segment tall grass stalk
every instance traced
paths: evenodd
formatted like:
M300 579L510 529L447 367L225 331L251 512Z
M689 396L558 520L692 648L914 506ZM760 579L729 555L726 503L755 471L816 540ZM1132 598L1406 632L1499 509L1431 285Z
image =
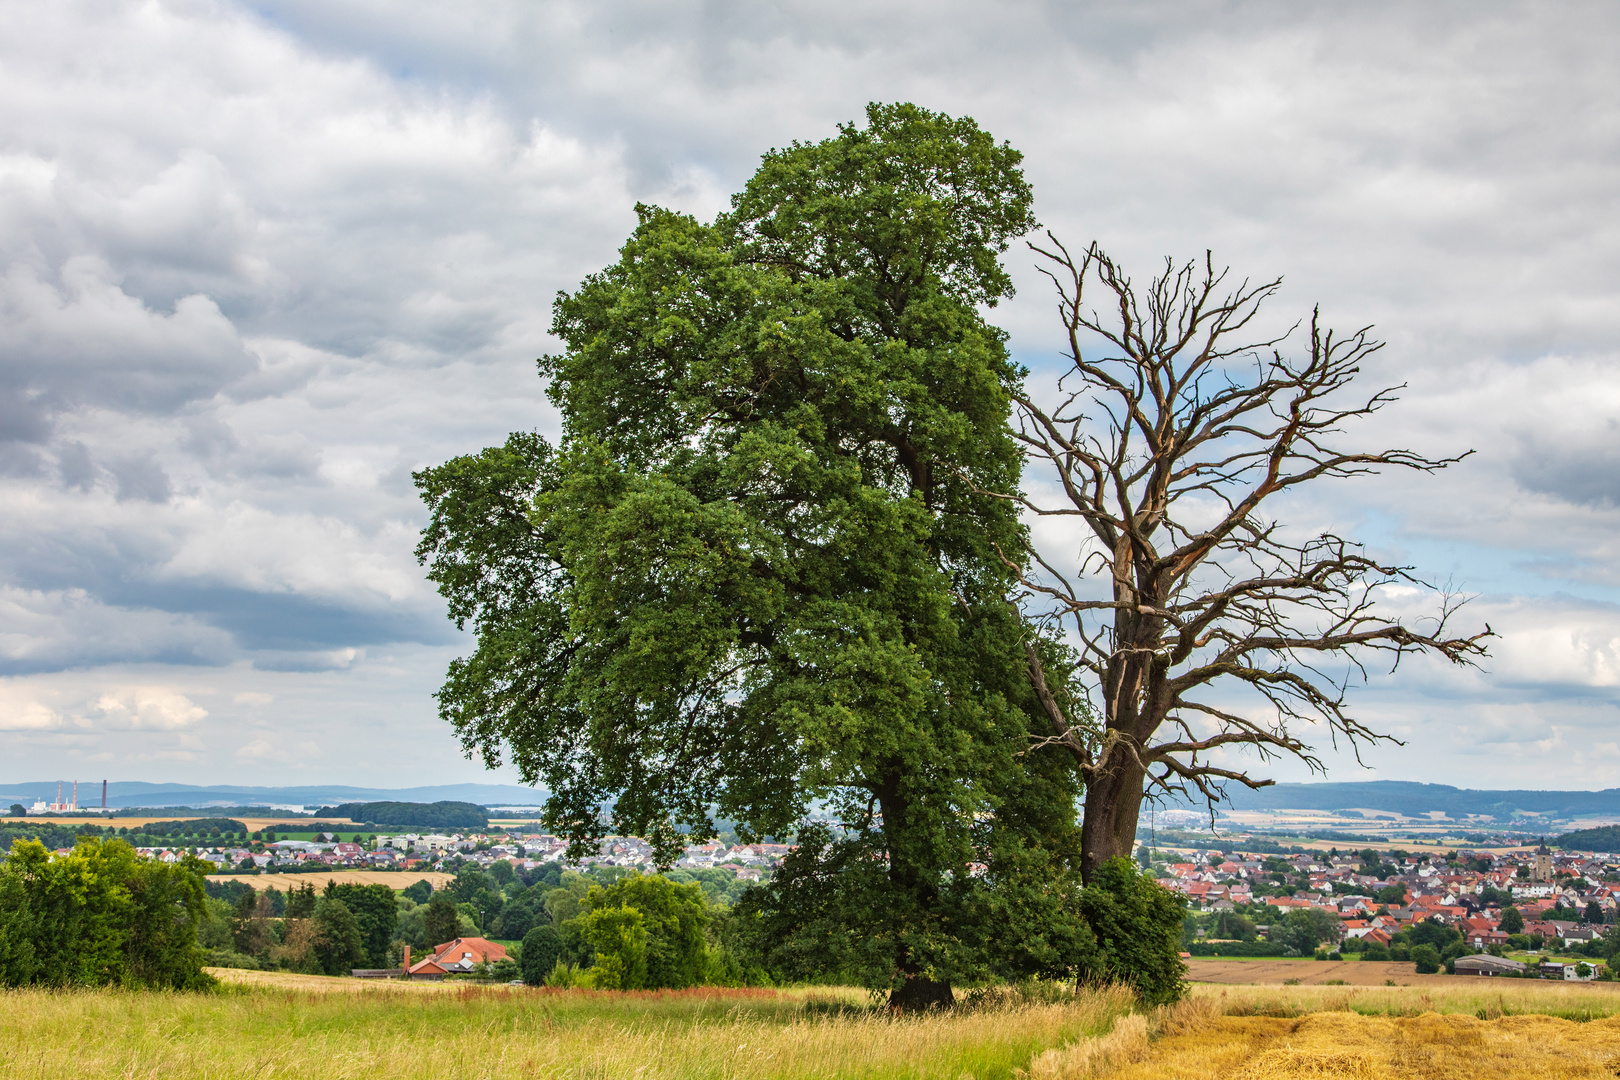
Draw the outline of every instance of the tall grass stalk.
M716 1078L928 1078L989 1080L1010 1076L1048 1049L1106 1033L1133 1002L1126 991L1087 992L1061 1003L1007 1003L932 1015L898 1018L863 1004L865 995L781 991L675 992L636 994L458 988L425 992L416 988L347 993L307 988L255 986L215 995L94 992L11 991L0 996L0 1074L8 1078L159 1077L170 1080L207 1077L414 1078Z

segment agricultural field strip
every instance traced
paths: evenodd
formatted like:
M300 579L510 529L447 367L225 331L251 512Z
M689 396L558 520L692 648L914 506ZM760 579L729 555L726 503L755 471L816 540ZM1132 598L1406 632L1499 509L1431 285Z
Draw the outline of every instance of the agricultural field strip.
M57 825L71 827L88 824L102 826L138 828L153 824L202 820L212 815L200 812L183 815L143 816L118 817L108 816L80 817L30 816L24 819L7 819L21 823ZM300 824L297 819L288 816L272 817L246 817L223 815L242 823L252 832L275 826ZM393 827L383 830L362 829L358 823L353 826L357 831L385 834L398 833L443 831L425 827L417 828ZM340 820L332 823L342 826L340 831L347 832L350 826ZM307 830L312 836L314 830Z
M328 878L343 884L371 885L381 884L399 892L424 879L428 880L435 891L445 888L455 881L454 874L438 871L386 871L330 869L269 874L217 874L208 876L207 880L214 883L241 882L259 891L274 887L284 891L310 880L322 888Z

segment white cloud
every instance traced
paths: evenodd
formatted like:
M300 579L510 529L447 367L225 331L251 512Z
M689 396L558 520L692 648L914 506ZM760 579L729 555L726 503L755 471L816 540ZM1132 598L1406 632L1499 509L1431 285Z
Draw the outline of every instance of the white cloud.
M48 731L60 728L63 722L61 714L27 688L9 680L0 680L0 731Z
M168 687L156 686L138 686L113 689L101 695L94 708L110 720L138 730L173 731L197 724L208 716L207 710L197 706L184 695Z
M266 762L286 765L306 764L312 759L322 758L321 748L316 742L307 740L294 743L283 742L277 743L267 738L259 738L242 745L236 752L235 757L239 762Z
M1097 236L1142 276L1165 253L1186 257L1212 247L1242 275L1286 274L1289 315L1319 299L1336 326L1375 322L1391 343L1366 376L1412 384L1403 403L1369 426L1369 438L1440 453L1477 446L1479 456L1435 478L1396 476L1295 501L1291 521L1343 528L1486 596L1472 612L1504 633L1488 676L1417 668L1367 693L1389 728L1454 737L1463 722L1423 695L1437 685L1471 703L1497 694L1536 731L1562 730L1595 775L1620 784L1620 763L1592 752L1616 674L1617 461L1620 196L1620 88L1608 74L1620 19L1608 6L1579 6L1563 20L1530 3L1447 7L1012 3L750 5L491 3L476 21L440 4L279 2L265 13L238 2L102 5L69 1L10 10L0 55L0 474L0 669L30 704L17 752L32 770L71 750L80 718L127 753L173 753L176 770L246 765L238 744L342 746L319 759L333 780L348 779L381 740L427 778L467 766L429 698L453 639L410 551L423 515L408 474L521 429L557 427L531 363L549 348L550 297L614 258L638 197L712 215L770 146L825 136L875 98L968 113L1024 151L1042 219L1074 243ZM997 311L1023 360L1040 370L1058 340L1046 289L1014 250L1020 297ZM204 717L168 729L107 687L167 688ZM267 711L272 696L284 735L211 732ZM165 730L200 743L139 749ZM389 737L389 715L413 733Z

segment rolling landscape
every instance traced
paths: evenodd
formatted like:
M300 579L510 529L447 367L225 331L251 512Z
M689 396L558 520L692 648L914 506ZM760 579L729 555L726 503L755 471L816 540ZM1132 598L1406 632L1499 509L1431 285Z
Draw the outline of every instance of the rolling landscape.
M1269 0L863 0L582 3L578 0L61 0L4 4L0 94L0 1078L555 1077L582 1080L1308 1080L1576 1080L1620 1075L1620 270L1620 7L1597 0L1302 5Z

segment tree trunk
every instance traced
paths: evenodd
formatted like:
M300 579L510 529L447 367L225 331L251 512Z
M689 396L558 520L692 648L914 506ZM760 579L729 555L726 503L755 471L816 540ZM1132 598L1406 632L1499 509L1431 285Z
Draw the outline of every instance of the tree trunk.
M1081 868L1083 880L1091 881L1097 868L1110 859L1119 856L1130 858L1133 852L1145 777L1143 770L1132 762L1120 761L1104 775L1093 777L1086 790L1082 830L1082 853Z
M920 976L907 977L900 986L892 991L887 1005L894 1012L919 1012L934 1008L948 1008L954 1006L954 996L950 983L927 979Z
M910 802L904 793L901 768L895 766L886 771L881 782L873 788L882 810L889 881L895 893L891 915L897 915L902 923L908 914L914 917L928 914L938 898L931 873L917 865L915 847L920 840L908 831ZM889 1008L897 1012L912 1012L954 1005L951 983L924 977L922 968L905 942L905 926L895 925L896 966L901 978L901 984L890 991Z

